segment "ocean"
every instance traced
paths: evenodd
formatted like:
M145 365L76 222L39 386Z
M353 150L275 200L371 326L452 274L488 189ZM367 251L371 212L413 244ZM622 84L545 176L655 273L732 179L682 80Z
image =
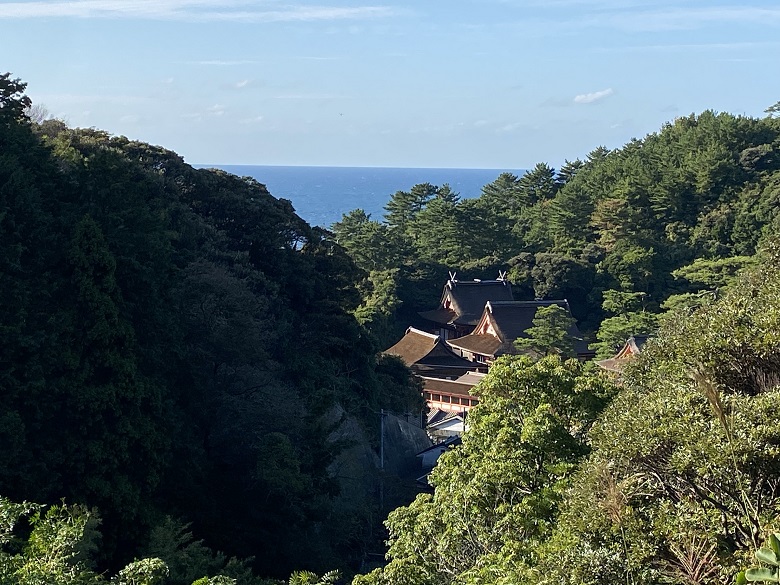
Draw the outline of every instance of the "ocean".
M439 186L448 183L453 191L458 192L462 198L471 198L479 196L483 186L493 181L503 172L511 172L520 177L524 170L477 169L339 167L227 165L197 165L201 167L219 168L240 176L249 176L264 184L273 196L290 200L299 216L312 225L327 227L340 220L344 214L358 207L370 214L372 219L382 220L385 206L395 192L402 190L407 191L416 184L427 182Z

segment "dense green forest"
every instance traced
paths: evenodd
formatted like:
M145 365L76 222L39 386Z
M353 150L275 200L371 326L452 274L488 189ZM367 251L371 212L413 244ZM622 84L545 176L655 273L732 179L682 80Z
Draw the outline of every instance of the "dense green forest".
M756 119L706 112L676 119L657 132L612 151L599 147L581 161L568 162L557 171L543 162L519 177L506 173L484 187L481 197L461 200L449 187L423 184L392 195L383 221L372 219L361 210L352 211L333 227L336 239L366 273L364 301L356 315L389 347L422 308L434 307L449 269L463 278L495 278L499 270L508 270L518 298L567 298L582 330L589 332L601 358L608 355L631 334L655 330L660 312L676 306L696 306L727 285L738 269L749 263L763 234L775 228L780 200L779 119Z
M115 572L138 556L160 557L181 568L166 581L176 585L227 569L252 568L258 575L284 577L293 569L325 570L338 565L356 568L378 522L375 494L341 494L331 466L350 440L333 434L345 418L357 419L374 442L379 408L420 411L419 387L399 361L377 359L378 345L351 313L359 304L362 273L324 231L312 228L295 214L289 201L274 199L260 183L211 170L194 170L173 152L92 129L71 129L55 119L33 124L26 116L25 85L7 74L0 77L0 411L0 493L11 501L84 505L101 524L96 568Z
M356 585L540 583L595 584L731 583L739 569L755 563L750 554L761 546L771 529L777 530L780 513L780 408L780 242L767 240L753 268L742 274L727 293L701 308L676 312L626 370L619 386L590 365L548 356L536 362L522 356L503 357L477 389L481 402L470 414L470 427L463 437L463 445L443 455L433 473L434 495L420 495L412 505L392 511L387 523L391 534L388 566L355 580ZM776 559L771 549L765 549L759 560Z
M399 361L378 357L424 309L435 307L448 270L467 278L490 278L507 269L517 298L565 298L601 356L608 356L633 333L656 334L618 383L592 365L556 358L503 357L475 391L480 396L461 446L444 455L433 475L436 490L389 514L388 565L355 579L356 585L420 585L518 583L725 583L750 560L780 515L780 409L780 121L706 112L677 119L652 134L612 151L602 147L557 170L542 162L520 177L503 173L475 199L462 199L446 185L419 184L393 195L380 222L355 209L329 230L311 227L255 180L188 166L176 153L93 129L73 129L54 119L31 121L23 82L0 74L0 583L256 585L291 575L290 584L331 583L356 571L363 554L381 538L376 494L344 493L333 467L355 440L337 432L346 420L356 422L376 448L378 409L420 410L419 385Z
M473 585L535 583L715 584L733 582L738 571L758 562L767 568L749 571L739 579L776 581L780 541L759 550L780 519L780 412L777 407L780 396L780 121L771 117L759 120L707 112L669 122L658 132L613 151L601 148L557 171L541 163L520 178L504 173L474 200L459 200L446 186L420 185L392 197L384 222L373 221L358 209L333 227L337 238L369 274L364 285L370 292L357 314L379 334L392 335L398 316L415 319L404 307L417 305L422 286L435 289L448 269L483 278L507 267L519 298L567 298L601 356L611 355L632 333L654 333L641 355L615 380L594 366L552 356L535 361L525 356L502 357L475 391L481 402L471 413L462 445L443 455L431 478L436 490L391 513L386 524L390 532L388 566L355 579L355 585ZM379 241L392 242L391 254L377 253Z

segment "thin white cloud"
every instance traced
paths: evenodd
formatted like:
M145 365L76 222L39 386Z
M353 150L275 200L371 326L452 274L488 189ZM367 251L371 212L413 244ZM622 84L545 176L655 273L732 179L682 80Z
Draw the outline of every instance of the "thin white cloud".
M163 0L158 2L153 0L77 0L73 1L55 0L36 0L28 2L8 2L0 5L0 17L5 18L77 17L81 18L104 17L126 17L159 18L172 15L178 12L203 7L213 6L215 2L204 0Z
M242 89L248 86L251 82L250 80L246 79L240 81L235 83L234 86L237 89Z
M497 131L499 133L508 133L515 132L525 125L521 122L514 122L516 123L511 123L498 128Z
M273 11L263 7L264 3L257 0L77 0L73 1L57 0L34 0L27 2L9 2L0 4L0 19L59 18L125 18L209 22L215 21L270 22L291 22L349 20L386 17L394 14L394 10L386 6L361 6L353 7L290 5Z
M250 125L259 123L263 121L264 120L263 116L259 115L254 117L242 119L240 124Z
M205 60L192 62L193 64L207 66L230 66L250 64L255 64L260 63L260 61L252 60L218 60Z
M515 29L530 38L545 38L555 35L576 33L591 29L609 29L632 33L697 30L721 26L753 25L768 28L780 28L780 6L733 5L729 6L696 6L682 7L668 0L654 0L647 2L639 2L634 5L606 1L598 5L576 1L572 4L583 4L580 14L567 18L552 17L539 8L535 8L532 14L523 16L522 20L506 20L493 26Z
M690 50L699 51L730 51L746 49L751 50L777 47L780 43L776 42L734 42L730 43L676 43L645 45L627 46L622 46L618 48L602 48L595 50L598 52L606 52L608 53L619 52L623 53L628 51L643 52L686 51Z
M585 104L592 103L605 98L614 94L613 88L608 88L603 90L598 91L584 94L580 94L574 97L573 102L580 104Z
M281 94L274 96L275 99L288 100L320 100L343 99L351 99L349 96L333 94L311 94L297 93L295 94Z
M215 104L200 112L182 113L180 116L185 119L195 122L203 122L206 118L220 117L224 116L226 112L225 106L221 104Z
M622 9L645 5L649 4L647 0L499 0L500 3L518 5L525 9L532 8L557 8L582 6L591 9Z
M582 26L595 27L610 27L630 31L657 31L698 29L711 24L724 24L750 23L771 26L780 25L780 7L761 7L746 5L688 8L680 8L674 5L654 10L642 10L620 11L609 14L599 14L581 21Z
M319 7L299 6L283 10L270 11L264 10L229 11L207 11L188 14L184 20L204 22L223 21L233 21L259 23L327 21L338 20L375 18L391 16L393 12L389 7L371 6L349 8L333 7Z

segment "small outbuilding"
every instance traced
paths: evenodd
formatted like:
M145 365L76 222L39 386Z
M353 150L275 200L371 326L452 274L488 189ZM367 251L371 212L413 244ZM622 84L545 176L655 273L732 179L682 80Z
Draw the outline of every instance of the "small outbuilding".
M451 449L458 447L462 442L460 436L451 436L443 441L417 453L417 457L421 458L421 466L424 474L417 479L419 486L426 491L433 493L433 489L428 480L430 473L435 466L441 454Z

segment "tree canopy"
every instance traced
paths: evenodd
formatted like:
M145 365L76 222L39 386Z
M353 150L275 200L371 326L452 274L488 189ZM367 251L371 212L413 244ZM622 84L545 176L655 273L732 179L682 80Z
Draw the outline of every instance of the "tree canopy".
M601 147L557 170L542 162L519 176L504 172L475 199L463 199L447 185L420 184L390 196L384 218L373 219L360 209L347 214L328 231L311 227L255 180L188 166L176 153L94 129L72 129L58 120L32 120L24 83L4 73L0 80L0 495L0 583L104 583L166 583L170 585L259 585L256 573L302 583L335 582L334 567L354 569L378 533L375 494L342 493L341 456L359 442L369 469L378 439L373 413L386 408L415 412L421 407L420 384L399 361L376 356L437 301L448 271L485 279L507 269L518 299L567 299L572 318L552 306L539 312L522 345L540 358L502 357L479 387L462 445L444 454L432 477L436 491L390 513L388 566L355 579L356 585L538 583L715 583L730 579L777 521L779 355L780 130L773 105L762 120L709 111L680 118L615 150ZM573 317L602 357L610 356L633 333L655 334L618 380L567 357Z
M587 366L549 356L535 362L526 357L501 358L476 390L481 402L471 413L462 444L442 456L433 476L435 494L419 496L411 506L394 511L386 521L390 532L389 565L355 580L355 585L416 583L420 585L510 583L622 583L656 585L673 582L717 583L731 580L780 517L776 486L780 421L776 406L780 389L780 245L770 239L754 260L757 266L736 279L727 292L707 306L670 316L639 356L627 365L619 385Z
M223 551L227 557L253 558L250 565L261 574L283 578L298 569L329 571L337 562L358 563L373 518L374 494L345 507L334 468L350 439L370 447L377 433L371 411L386 407L418 411L421 400L417 382L376 359L375 339L354 316L361 303L362 272L327 232L309 226L295 214L289 201L275 199L256 181L213 170L194 169L173 152L94 129L72 129L57 121L30 122L24 115L29 103L23 83L4 73L0 78L0 377L3 399L0 409L0 493L12 499L54 504L62 499L100 510L102 543L97 560L100 568L116 572L146 547L153 531L171 515L189 524L209 549ZM337 429L348 419L356 425L355 437L339 439Z
M384 222L377 221L369 227L387 242L381 247L367 248L346 233L346 224L338 228L336 238L366 271L396 269L394 300L386 305L397 323L414 322L415 310L426 309L421 289L438 290L450 271L478 278L494 278L498 270L508 270L518 298L567 299L580 326L603 356L632 333L651 333L657 326L657 316L670 306L694 306L708 300L705 293L721 287L755 251L762 240L777 231L780 127L774 118L755 119L707 111L700 114L679 117L655 132L615 150L598 147L582 161L566 162L558 171L541 162L520 176L505 172L483 188L480 196L469 200L438 196L440 188L426 183L392 195ZM604 308L602 293L644 293L643 307L626 316ZM381 339L389 345L387 320L381 322ZM373 277L369 275L366 287L370 291Z

